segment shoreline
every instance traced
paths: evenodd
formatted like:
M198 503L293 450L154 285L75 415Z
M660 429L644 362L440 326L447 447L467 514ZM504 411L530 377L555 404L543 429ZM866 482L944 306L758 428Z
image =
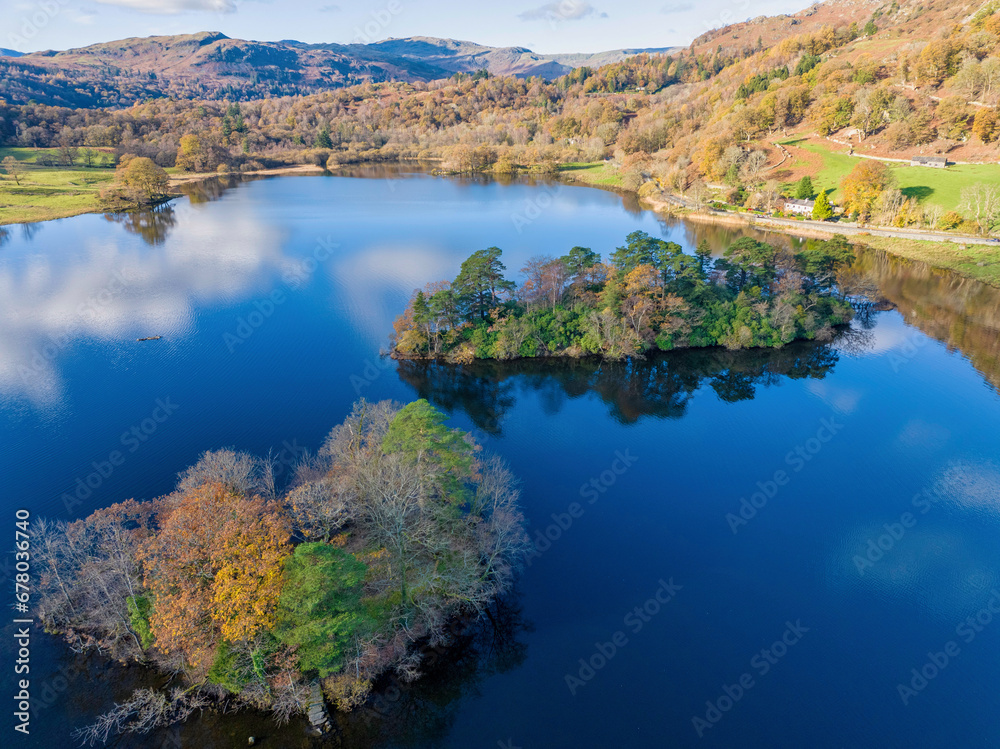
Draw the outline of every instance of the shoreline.
M984 239L958 235L948 240L880 236L872 233L887 230L875 227L839 226L833 223L828 230L808 223L798 227L797 222L787 224L754 215L714 212L693 209L668 199L669 193L640 198L637 192L619 186L596 183L564 171L558 175L564 183L601 189L637 199L641 207L658 215L674 217L698 223L747 228L805 238L828 239L837 234L845 234L853 243L866 245L903 259L923 263L935 269L948 271L995 288L1000 288L1000 243L987 243Z
M681 346L665 350L657 347L651 348L644 352L620 358L612 358L592 353L575 353L569 350L559 353L536 356L521 356L504 359L492 357L472 359L473 362L496 362L511 363L531 361L551 362L556 361L591 361L599 363L641 361L651 356L661 356L694 351L723 351L732 352L777 351L796 344L822 344L831 342L811 338L799 337L778 346L749 346L741 348L732 348L719 344L700 346ZM394 349L383 355L397 362L407 361L445 364L455 366L466 366L467 362L450 361L446 355L424 356L402 355ZM849 328L850 323L841 323L831 327L838 334Z
M831 226L828 230L811 225L796 226L742 214L711 212L689 208L680 197L671 202L668 192L654 196L640 197L638 192L613 183L587 179L563 166L552 176L561 183L599 189L636 199L641 207L660 216L671 216L698 223L750 228L806 238L827 239L838 233L861 238L857 242L905 259L920 262L1000 289L1000 244L983 243L976 238L958 236L948 240L908 238L872 235L869 231L882 231L877 228ZM316 176L329 172L323 165L301 164L246 172L211 172L170 174L170 188L176 191L170 198L184 197L180 187L231 176L240 177ZM82 215L108 213L98 205L88 205L66 210L36 221L13 221L0 216L0 227L62 219Z
M165 204L186 195L178 189L183 186L192 185L218 178L252 176L316 176L328 171L322 166L306 164L243 172L189 172L168 175L170 179L169 188L172 192L159 204ZM11 220L0 214L0 227L34 224L86 215L110 213L106 209L102 208L95 197L91 203L66 209L49 209L47 217L31 220Z

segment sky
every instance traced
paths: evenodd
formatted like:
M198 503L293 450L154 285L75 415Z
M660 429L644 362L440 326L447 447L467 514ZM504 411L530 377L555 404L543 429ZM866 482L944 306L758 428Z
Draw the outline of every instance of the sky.
M759 16L794 12L810 5L810 0L557 0L514 0L477 4L467 0L368 0L357 2L322 0L0 0L0 46L24 52L77 47L128 37L219 31L231 37L264 41L294 39L306 42L371 42L391 37L432 36L472 41L492 46L522 46L541 53L595 52L613 49L686 45L705 30Z

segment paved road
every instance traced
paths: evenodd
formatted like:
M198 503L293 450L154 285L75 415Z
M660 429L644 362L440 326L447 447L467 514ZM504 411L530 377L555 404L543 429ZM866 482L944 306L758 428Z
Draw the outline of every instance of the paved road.
M803 221L793 221L761 216L752 216L752 222L758 225L775 225L794 229L800 227L832 233L851 235L867 234L874 236L931 241L946 241L961 244L993 245L1000 249L1000 243L990 238L968 236L939 232L881 228L873 228L845 222L833 223L807 220Z
M991 245L1000 249L1000 242L987 238L928 231L884 228L874 228L846 222L832 223L808 220L799 221L749 214L703 209L694 202L680 196L664 193L663 199L677 206L691 210L701 210L713 215L722 215L743 218L749 222L759 226L773 226L790 229L806 229L825 232L831 234L857 235L866 234L874 236L931 241L946 241L961 244Z

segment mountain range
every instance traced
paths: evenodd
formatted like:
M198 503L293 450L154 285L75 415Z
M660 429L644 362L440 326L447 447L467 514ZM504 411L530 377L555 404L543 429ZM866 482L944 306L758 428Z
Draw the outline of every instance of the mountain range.
M79 107L128 106L144 99L164 97L242 100L278 96L311 94L369 81L428 81L485 70L493 75L556 78L576 68L617 62L637 54L669 52L670 48L614 50L595 54L542 55L522 47L495 48L464 41L426 37L386 40L369 44L308 44L292 40L265 42L234 39L216 31L187 35L132 38L61 51L51 50L25 54L0 49L0 96L11 103L34 102Z

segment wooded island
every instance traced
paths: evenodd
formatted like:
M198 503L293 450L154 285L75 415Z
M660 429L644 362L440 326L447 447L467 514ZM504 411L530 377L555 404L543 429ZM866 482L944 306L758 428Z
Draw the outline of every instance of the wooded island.
M272 711L280 723L306 711L317 683L335 706L346 711L363 703L377 677L390 670L404 682L418 678L424 665L421 645L452 642L456 618L484 616L510 584L529 547L513 476L499 458L484 456L468 434L446 427L443 414L422 399L408 405L359 401L347 419L333 430L317 454L300 462L286 492L275 488L275 462L228 450L206 452L197 464L181 474L175 492L150 502L124 501L72 523L40 523L36 560L40 574L38 615L48 631L61 634L75 651L96 651L120 660L151 664L172 676L169 691L142 689L75 735L85 743L103 742L120 732L144 733L208 707L249 706Z
M530 259L521 270L524 279L519 286L506 278L499 247L477 251L463 263L453 282L440 281L415 292L404 313L394 322L393 357L415 359L442 359L463 364L474 360L593 355L615 360L641 355L648 351L713 346L735 349L780 346L799 339L830 340L836 326L850 322L854 308L837 290L836 275L854 261L854 250L844 236L813 243L795 254L749 237L738 238L718 260L712 258L704 242L694 255L686 254L679 245L636 231L603 263L600 255L589 248L575 247L562 257L541 256Z

